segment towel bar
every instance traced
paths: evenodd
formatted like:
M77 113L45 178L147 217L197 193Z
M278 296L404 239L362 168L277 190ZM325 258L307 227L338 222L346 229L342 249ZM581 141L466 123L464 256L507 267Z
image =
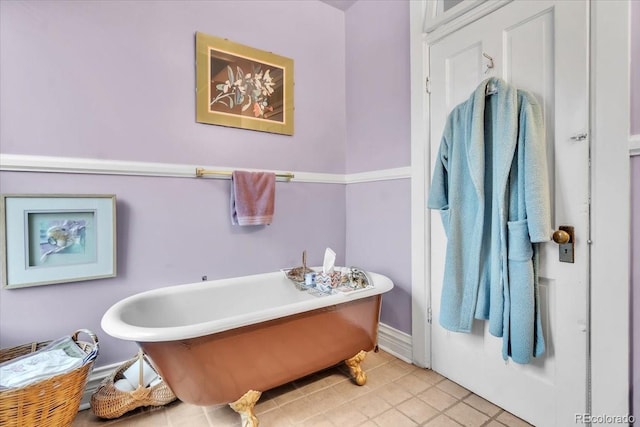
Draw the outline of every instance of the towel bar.
M202 168L196 168L196 177L201 177L205 175L221 175L230 177L233 173L231 171L209 170ZM295 174L288 172L286 173L276 173L276 178L282 178L288 180L294 179Z

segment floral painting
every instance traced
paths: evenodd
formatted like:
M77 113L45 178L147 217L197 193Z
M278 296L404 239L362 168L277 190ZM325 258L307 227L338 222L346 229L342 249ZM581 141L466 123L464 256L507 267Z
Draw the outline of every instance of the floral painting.
M212 55L211 60L211 87L216 89L211 91L211 96L210 106L211 110L225 113L232 113L283 122L282 105L282 69L253 63L247 64L240 60L235 62L235 71L230 64ZM221 68L215 75L212 75Z
M293 135L293 60L215 37L196 32L197 86L197 122L215 124L276 133Z

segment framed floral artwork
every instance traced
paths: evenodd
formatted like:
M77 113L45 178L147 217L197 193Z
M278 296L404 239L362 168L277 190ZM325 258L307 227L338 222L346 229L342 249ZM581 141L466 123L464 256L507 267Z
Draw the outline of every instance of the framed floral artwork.
M196 122L205 123L289 135L293 135L294 126L293 65L292 59L229 41L229 40L196 32Z
M111 277L116 276L116 262L115 195L57 195L1 195L1 230L3 255L2 260L2 285L7 288L17 288Z

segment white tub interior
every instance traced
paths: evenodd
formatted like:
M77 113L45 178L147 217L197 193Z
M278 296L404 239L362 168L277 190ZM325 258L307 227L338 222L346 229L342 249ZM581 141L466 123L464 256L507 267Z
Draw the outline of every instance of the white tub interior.
M236 278L208 281L162 288L134 295L117 303L106 312L102 320L102 328L111 335L118 338L140 342L163 341L192 338L333 305L386 292L393 287L391 279L375 273L367 273L375 287L346 294L342 293L318 297L307 292L298 290L280 271Z

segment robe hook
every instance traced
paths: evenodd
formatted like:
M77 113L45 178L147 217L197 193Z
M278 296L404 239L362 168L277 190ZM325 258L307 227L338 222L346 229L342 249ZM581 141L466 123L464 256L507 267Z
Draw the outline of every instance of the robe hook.
M493 58L484 52L483 51L482 55L489 60L489 64L487 64L487 69L486 67L485 74L490 71L489 70L494 68L494 62Z

